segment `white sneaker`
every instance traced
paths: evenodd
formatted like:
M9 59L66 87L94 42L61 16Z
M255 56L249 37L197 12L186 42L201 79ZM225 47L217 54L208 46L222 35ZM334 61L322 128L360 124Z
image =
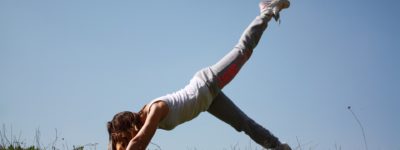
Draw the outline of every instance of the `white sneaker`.
M290 4L289 0L262 0L259 4L260 9L260 13L263 15L275 17L273 18L277 21L278 21L280 16L279 13L282 9L284 9L289 8Z

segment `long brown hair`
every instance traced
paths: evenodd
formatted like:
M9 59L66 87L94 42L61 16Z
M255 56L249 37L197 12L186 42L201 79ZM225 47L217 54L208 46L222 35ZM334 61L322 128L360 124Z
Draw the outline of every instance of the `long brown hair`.
M119 143L124 147L126 148L129 142L133 137L132 136L132 132L141 128L142 124L140 118L140 113L136 113L128 111L122 111L124 112L117 113L113 118L111 121L107 122L107 127L109 135L109 139L108 150L116 150L116 144Z

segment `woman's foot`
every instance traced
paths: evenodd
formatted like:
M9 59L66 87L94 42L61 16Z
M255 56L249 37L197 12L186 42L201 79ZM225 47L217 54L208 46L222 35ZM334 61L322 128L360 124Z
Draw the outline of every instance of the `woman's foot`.
M274 149L277 150L291 150L290 146L288 144L284 143L282 144L281 144L276 148Z
M279 17L279 12L284 9L288 8L290 5L290 4L289 0L263 0L259 3L260 11L261 15L269 16L270 17L274 17L275 20L278 21L280 16Z

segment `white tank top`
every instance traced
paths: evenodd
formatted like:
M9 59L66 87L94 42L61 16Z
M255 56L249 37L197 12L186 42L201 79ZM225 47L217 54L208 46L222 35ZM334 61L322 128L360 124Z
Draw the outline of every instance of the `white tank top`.
M202 112L208 109L212 102L212 96L207 85L205 81L196 76L194 76L188 85L182 89L178 91L155 99L149 103L149 106L155 102L160 101L164 101L169 107L169 112L161 122L159 122L158 128L167 130L171 130L176 127L176 126L185 122L191 120L197 116Z

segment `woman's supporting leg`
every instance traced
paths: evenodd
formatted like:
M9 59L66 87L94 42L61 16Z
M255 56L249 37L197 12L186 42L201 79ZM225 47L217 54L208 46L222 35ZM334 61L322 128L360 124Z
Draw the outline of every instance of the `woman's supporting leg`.
M266 129L260 125L250 118L233 103L225 94L221 91L213 101L213 102L207 111L216 117L230 125L240 132L243 131L252 138L251 139L265 148L274 148L281 144L280 143L279 140Z
M214 65L210 67L212 71L216 77L216 83L218 88L221 89L226 85L234 78L241 68L250 57L254 49L258 43L264 31L267 27L267 23L271 18L271 16L260 15L256 17L253 21L247 28L242 35L235 47L226 55L218 62Z

